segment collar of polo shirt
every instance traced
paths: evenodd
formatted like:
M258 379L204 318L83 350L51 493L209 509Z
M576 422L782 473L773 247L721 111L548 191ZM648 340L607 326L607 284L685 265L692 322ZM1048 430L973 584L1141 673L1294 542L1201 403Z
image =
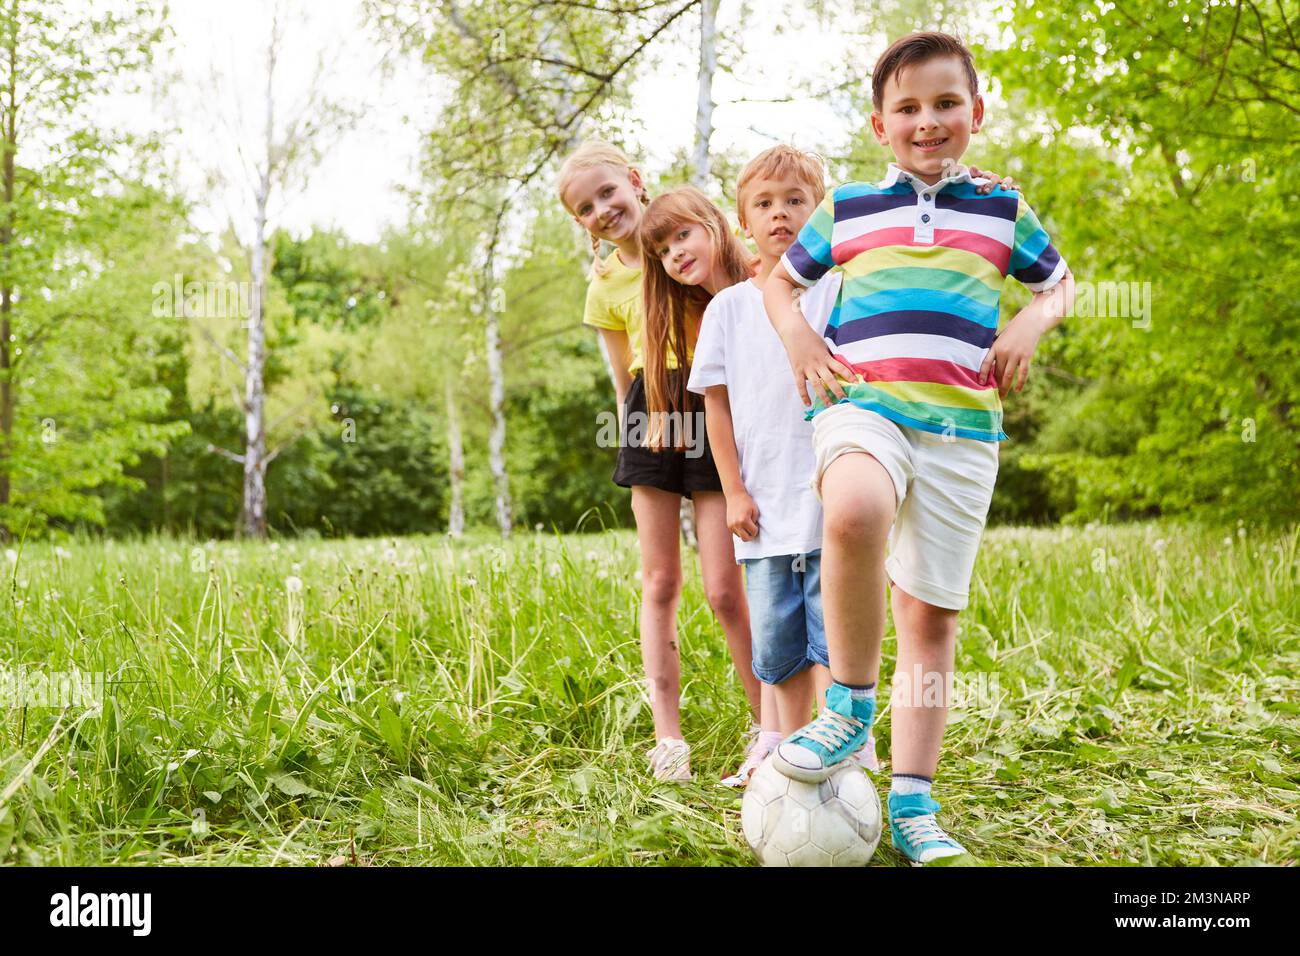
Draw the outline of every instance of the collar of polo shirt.
M969 172L969 167L959 163L951 174L931 186L927 184L915 175L904 170L895 163L889 163L887 177L879 184L879 188L887 189L900 181L910 184L918 194L929 192L933 195L950 184L962 182L970 182L974 181Z

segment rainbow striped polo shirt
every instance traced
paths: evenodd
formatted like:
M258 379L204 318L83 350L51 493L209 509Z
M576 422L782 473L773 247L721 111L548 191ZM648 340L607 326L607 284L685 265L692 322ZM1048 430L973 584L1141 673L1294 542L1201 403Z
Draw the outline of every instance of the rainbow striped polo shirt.
M982 386L977 372L996 335L1002 290L1008 274L1035 292L1050 289L1063 278L1067 266L1019 192L1000 190L981 196L964 165L932 187L892 163L887 178L878 185L851 181L829 192L781 260L791 278L807 287L833 268L840 268L844 279L825 333L836 358L856 373L856 381L845 385L847 400L908 427L987 442L1004 440L1002 406L993 373ZM819 401L808 414L809 418L828 407Z

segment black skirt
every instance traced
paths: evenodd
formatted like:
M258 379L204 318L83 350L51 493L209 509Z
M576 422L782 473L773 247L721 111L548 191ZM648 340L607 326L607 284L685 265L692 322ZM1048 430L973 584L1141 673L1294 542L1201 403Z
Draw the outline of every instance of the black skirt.
M696 492L722 492L722 487L708 442L703 403L699 396L690 393L688 411L665 417L665 449L656 451L645 446L649 439L651 421L648 414L643 373L638 371L631 384L625 402L619 450L613 481L623 487L642 485L689 497ZM680 387L680 372L672 369L668 375L670 390ZM681 436L682 450L672 450L672 438Z

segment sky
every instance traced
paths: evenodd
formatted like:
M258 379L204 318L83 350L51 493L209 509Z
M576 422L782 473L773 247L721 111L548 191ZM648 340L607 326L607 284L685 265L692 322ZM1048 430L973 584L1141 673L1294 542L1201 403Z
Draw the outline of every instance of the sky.
M446 87L421 64L389 55L393 70L386 76L380 67L386 46L364 32L358 0L319 0L289 5L294 15L278 74L277 96L287 111L302 98L320 56L328 63L323 89L330 100L350 107L359 117L354 127L331 141L308 178L271 210L274 222L299 235L318 227L337 227L359 242L375 241L386 226L403 223L408 205L401 188L416 185L422 133L434 126ZM237 143L256 137L264 120L263 65L272 4L263 0L170 0L170 23L175 33L157 59L148 95L116 98L106 109L110 123L143 132L168 129L174 174L195 206L195 227L213 236L227 220L249 221L248 186L228 174L241 168ZM837 80L830 67L810 67L815 50L817 63L848 64L865 79L885 40L838 35L794 17L780 36L765 26L788 17L789 2L722 0L718 29L735 70L716 74L713 149L750 156L779 141L830 154L845 147L854 121L841 102L801 95L788 102L770 102L792 96L792 78L803 75L822 88ZM675 151L689 149L693 139L697 92L698 18L689 14L656 47L655 59L643 65L631 95L640 129L624 144L648 172L666 167ZM211 173L226 170L228 183L213 185Z

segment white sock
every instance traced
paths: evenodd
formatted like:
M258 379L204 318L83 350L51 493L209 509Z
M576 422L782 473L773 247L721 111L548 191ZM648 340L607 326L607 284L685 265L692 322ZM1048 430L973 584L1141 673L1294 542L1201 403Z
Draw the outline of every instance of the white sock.
M929 796L931 792L932 780L921 775L895 774L891 776L891 792L901 795L921 794Z
M866 688L850 688L850 696L852 700L876 699L876 691L877 685L874 683Z
M782 734L778 731L762 731L759 736L755 748L760 753L773 750L784 738Z

